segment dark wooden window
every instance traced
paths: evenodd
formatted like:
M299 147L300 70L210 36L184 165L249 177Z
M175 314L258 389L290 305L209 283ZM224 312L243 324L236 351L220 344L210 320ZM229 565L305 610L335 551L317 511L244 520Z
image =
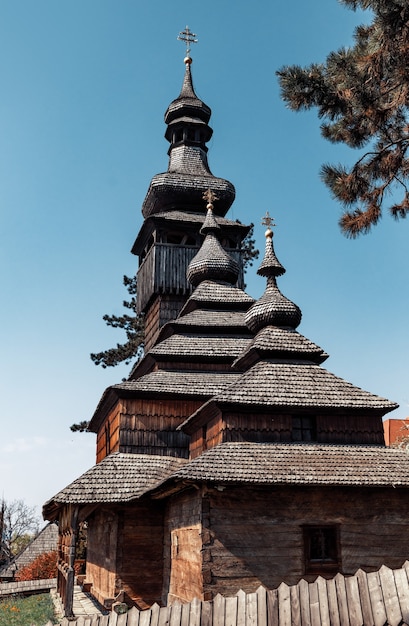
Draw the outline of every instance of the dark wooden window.
M111 438L110 428L110 424L108 421L105 426L105 449L106 455L109 455L111 450L110 447L111 447L110 436Z
M339 531L338 527L334 525L326 525L320 526L303 526L305 564L305 573L323 573L327 572L332 573L340 571L341 564L340 560Z
M306 442L311 441L316 441L317 437L316 432L316 421L315 416L292 416L292 441L302 441Z

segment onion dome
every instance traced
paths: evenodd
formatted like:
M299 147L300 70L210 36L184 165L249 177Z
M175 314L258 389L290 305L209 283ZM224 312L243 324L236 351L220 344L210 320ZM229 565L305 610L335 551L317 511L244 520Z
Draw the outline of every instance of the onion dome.
M180 122L186 123L188 120L192 123L200 125L203 132L203 140L208 141L211 137L213 132L211 128L207 125L210 119L211 113L211 108L198 98L194 90L191 71L192 58L186 56L185 61L185 73L182 88L178 98L172 101L165 114L165 122L168 126L165 136L171 143L172 139L173 129Z
M203 196L208 200L207 207L207 214L203 225L200 232L206 236L200 249L188 266L187 274L187 278L191 284L195 287L204 281L209 280L219 281L229 283L233 285L237 282L240 270L238 263L224 250L219 240L221 229L213 213L213 200L217 199L210 189Z
M196 212L202 203L203 194L210 188L220 199L214 212L223 217L227 212L235 198L235 187L228 181L213 175L208 164L206 144L212 136L213 131L208 124L211 114L211 108L197 97L193 85L191 69L192 58L188 55L184 58L185 72L182 88L178 97L172 101L165 113L165 122L167 126L165 137L171 144L168 151L169 159L167 172L155 175L152 179L142 207L142 212L145 218L153 214L166 211L179 210Z
M256 333L267 326L274 326L295 329L299 324L301 320L301 311L297 305L283 295L277 287L276 278L284 273L285 269L278 260L275 254L272 238L273 238L273 233L270 227L272 220L267 213L264 223L269 226L265 233L266 239L266 248L263 260L257 273L262 276L267 277L267 286L263 296L254 303L247 312L245 318L246 323L250 330Z

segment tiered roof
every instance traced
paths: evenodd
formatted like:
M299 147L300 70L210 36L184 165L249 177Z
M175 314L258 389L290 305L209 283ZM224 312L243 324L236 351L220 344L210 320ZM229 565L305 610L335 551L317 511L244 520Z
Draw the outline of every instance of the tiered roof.
M159 174L153 177L143 204L142 212L145 218L155 213L180 209L188 211L196 211L200 207L203 193L210 188L219 198L216 212L221 216L225 215L235 198L235 188L229 181L214 176L209 169L206 143L212 135L212 130L208 125L211 113L210 108L198 98L194 90L191 72L191 57L186 57L185 62L185 76L180 94L169 106L165 114L165 122L168 126L165 136L170 143L168 169L166 173Z

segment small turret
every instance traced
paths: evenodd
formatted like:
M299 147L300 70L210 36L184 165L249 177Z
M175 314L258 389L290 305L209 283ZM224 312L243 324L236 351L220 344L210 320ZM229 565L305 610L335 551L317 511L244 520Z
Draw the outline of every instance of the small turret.
M299 324L301 320L301 311L299 307L281 293L277 286L276 277L285 273L285 269L278 260L275 254L273 243L273 232L269 226L274 226L272 219L267 212L263 222L268 227L265 234L266 238L266 246L264 258L257 273L262 276L267 277L267 286L263 296L252 305L246 314L245 320L248 327L255 333L267 326L274 326L295 329Z
M190 283L195 286L206 280L212 280L234 284L236 283L240 272L239 265L223 248L219 240L221 229L217 222L213 213L213 202L217 199L209 189L203 196L207 201L207 214L203 225L200 232L206 237L199 251L189 264L187 272L187 277Z

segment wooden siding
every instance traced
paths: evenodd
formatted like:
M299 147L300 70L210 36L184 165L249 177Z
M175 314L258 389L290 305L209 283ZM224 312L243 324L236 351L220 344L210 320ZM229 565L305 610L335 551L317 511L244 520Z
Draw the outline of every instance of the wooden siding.
M182 494L170 502L165 519L164 584L163 595L164 603L171 602L175 600L187 601L195 597L203 598L202 561L201 545L202 503L199 491L194 493Z
M192 458L196 457L206 449L223 442L247 441L254 442L292 442L292 415L303 415L295 410L293 414L272 412L266 413L254 410L250 413L226 411L215 407L211 413L208 408L206 428L200 425L197 430L192 434L190 448ZM384 444L382 420L376 416L349 414L333 414L316 414L316 439L317 443L380 445ZM206 431L206 442L203 438L204 430ZM313 414L310 410L307 414Z
M145 317L145 328L144 345L146 353L153 346L158 336L160 330L164 324L172 320L176 319L186 300L185 294L179 295L159 294L152 302L146 312Z
M161 603L163 571L163 503L157 502L143 503L139 503L122 508L119 512L117 575L121 589L138 608L147 608L156 602Z
M166 400L128 399L123 401L120 429L120 437L119 448L120 452L133 453L158 454L163 455L176 456L184 458L188 458L189 438L183 432L175 430L181 423L200 406L200 401Z
M409 566L406 562L402 568L392 570L384 566L375 572L368 574L360 569L352 577L345 577L339 574L335 578L326 580L320 577L309 583L303 580L292 586L282 583L278 588L270 590L260 587L252 593L246 593L241 590L234 596L225 597L218 595L211 601L202 601L196 598L190 602L182 605L178 603L160 608L157 604L146 611L140 612L134 607L125 615L93 616L91 626L137 626L170 624L172 626L396 626L409 623ZM83 617L75 621L62 620L62 626L83 626L84 622ZM52 626L51 621L45 626Z
M100 427L97 434L97 441L96 462L98 463L104 459L110 453L119 451L119 440L120 416L123 409L120 400L111 411Z
M88 521L87 548L86 581L92 585L92 593L97 600L102 604L110 604L119 592L116 573L117 559L118 517L117 512L112 509L108 510L100 509L91 516Z
M192 287L185 276L190 262L199 250L199 246L189 246L178 244L155 243L150 249L140 266L137 274L138 292L138 312L145 311L152 297L156 294L179 295L187 297L192 291ZM242 266L243 251L226 248L227 252ZM241 272L236 286L243 288L243 272Z
M318 487L217 487L202 492L187 491L171 498L166 518L168 542L173 531L202 523L202 547L201 551L203 584L202 593L192 592L197 583L196 556L192 556L194 564L191 572L187 564L183 572L171 572L172 592L168 597L187 601L196 595L207 600L217 594L231 595L242 589L246 592L253 592L260 584L269 588L277 587L283 580L293 585L302 577L311 582L317 574L330 575L323 570L307 575L305 571L303 525L337 525L339 532L341 573L351 576L359 567L373 572L383 564L397 568L409 553L409 537L406 531L409 512L409 502L405 490L397 489Z
M189 440L188 436L176 429L183 421L201 405L200 401L169 400L165 401L139 398L133 399L129 398L119 400L99 429L97 437L97 452L96 463L100 462L111 452L137 453L166 455L187 458L188 454ZM107 448L107 434L109 434L109 445Z

